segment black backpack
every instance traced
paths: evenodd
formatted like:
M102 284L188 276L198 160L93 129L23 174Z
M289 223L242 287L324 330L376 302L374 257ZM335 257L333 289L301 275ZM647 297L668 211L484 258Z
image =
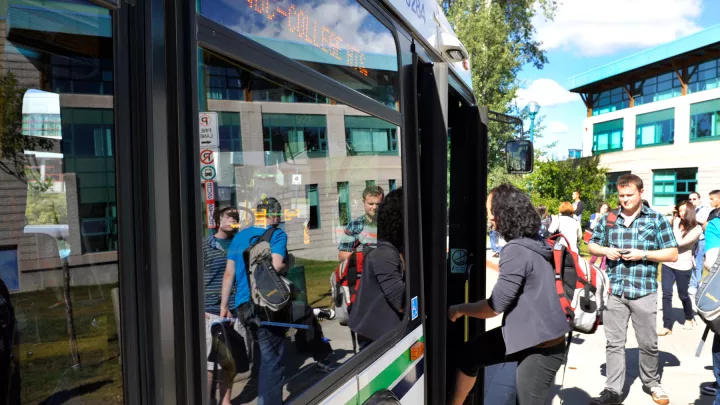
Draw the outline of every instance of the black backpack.
M244 251L243 256L246 268L251 300L266 312L278 312L287 306L291 298L292 283L286 278L280 275L274 267L272 260L271 243L272 236L278 228L272 227L259 236L251 238L251 245Z

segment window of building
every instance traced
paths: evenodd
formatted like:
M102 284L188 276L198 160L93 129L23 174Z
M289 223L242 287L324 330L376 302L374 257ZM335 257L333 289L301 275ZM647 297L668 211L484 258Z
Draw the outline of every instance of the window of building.
M320 229L320 204L319 193L317 184L313 184L311 185L306 185L306 197L309 211L308 216L308 229Z
M18 263L17 246L15 245L8 246L0 246L0 277L9 291L14 292L20 290L20 279Z
M697 188L697 168L687 168L683 169L679 169L657 170L653 172L653 206L673 206L684 200L689 198L690 193L695 192Z
M570 159L574 159L581 158L582 156L582 150L580 149L569 149L568 152L568 156Z
M371 117L345 116L345 122L346 144L349 156L378 156L383 155L394 156L398 156L397 127L377 118Z
M347 226L351 219L350 191L349 186L349 182L337 182L338 197L338 201L339 223L343 226Z
M672 144L674 141L674 108L643 114L637 115L636 120L636 146L640 147L645 146Z
M595 116L611 112L629 107L629 98L626 91L622 86L614 89L608 90L595 95L593 102L593 115Z
M690 141L713 140L720 139L720 99L717 99L690 105Z
M272 78L266 73L233 63L218 54L204 50L200 50L199 76L205 79L200 81L201 88L198 92L206 94L206 98L200 101L205 104L207 99L249 101L266 101L290 103L312 103L329 104L330 100L326 97L317 93L308 91L296 85L277 78Z
M219 152L242 152L242 142L240 120L240 114L236 112L218 112L219 144ZM238 153L237 164L242 164L242 153Z
M280 0L272 3L271 7L261 2L220 2L213 0L199 0L197 4L199 13L220 24L247 36L267 47L299 62L392 109L399 109L399 87L398 56L395 40L391 31L355 0L339 0L332 3L315 2L310 0ZM352 15L352 21L347 20Z
M616 120L593 124L593 154L598 154L608 152L623 150L623 119Z
M670 72L640 81L635 83L635 106L663 100L679 96L682 94L682 85L675 72Z
M325 115L279 114L263 114L263 130L264 150L266 154L266 165L272 165L288 161L294 161L298 159L328 157L327 124L327 119Z
M715 59L689 68L689 75L691 76L688 82L688 93L696 92L713 89L720 87L720 59Z
M62 146L65 173L75 173L77 182L77 197L83 253L117 250L117 214L115 198L115 167L113 155L114 133L113 110L81 108L62 108L61 112L63 133Z
M606 196L617 193L617 185L618 179L624 175L632 173L629 171L622 171L624 172L619 172L607 173L606 178L606 185L605 194Z
M396 190L397 188L396 184L396 180L394 179L389 179L389 190L392 191Z

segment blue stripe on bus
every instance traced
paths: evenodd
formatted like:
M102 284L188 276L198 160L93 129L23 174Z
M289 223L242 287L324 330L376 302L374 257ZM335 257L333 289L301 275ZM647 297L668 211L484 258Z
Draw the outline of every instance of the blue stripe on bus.
M402 399L418 380L423 376L424 372L424 356L416 364L413 368L409 370L397 384L392 388L392 392L396 395L398 399Z

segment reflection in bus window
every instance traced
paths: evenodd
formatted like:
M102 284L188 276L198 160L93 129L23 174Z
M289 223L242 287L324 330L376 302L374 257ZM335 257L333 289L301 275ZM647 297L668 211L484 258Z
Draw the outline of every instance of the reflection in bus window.
M239 79L241 91L233 94L219 85L200 91L202 112L218 112L220 145L201 157L201 167L212 166L208 172L217 175L196 184L204 196L203 244L207 359L206 366L211 392L218 403L239 402L278 404L296 397L352 357L359 349L345 318L341 321L339 314L343 299L333 300L330 280L339 266L339 252L350 254L360 245L372 249L378 242L376 215L386 188L392 185L401 188L402 170L399 144L400 130L396 125L382 121L350 107L329 102L315 93L239 63L229 61L206 50L201 50L200 83L210 84L219 73L210 67L222 65L227 78L231 70ZM261 239L268 254L265 262L293 284L288 302L274 310L254 300L260 290L253 287L255 266L249 250L247 263L243 253ZM234 341L242 354L232 361L212 348L218 348L220 330ZM347 132L353 133L363 153L353 153L348 144Z
M0 345L0 352L11 346L13 358L0 354L0 392L9 387L10 404L32 404L65 402L123 404L123 388L119 334L119 313L117 219L115 180L114 93L112 20L110 11L83 0L60 0L39 4L24 0L8 0L0 5L0 144L0 289L2 310L10 309L14 319L14 334L10 335L12 346Z
M296 60L329 77L393 109L399 109L398 85L399 81L397 52L394 38L391 31L354 0L315 1L305 0L283 0L279 1L257 0L238 2L231 1L201 0L198 4L199 12L214 21L249 37L265 46ZM210 94L223 95L239 94L236 76L227 70L218 70L213 76L214 85ZM227 88L217 88L225 82ZM281 101L277 99L263 99L267 101Z

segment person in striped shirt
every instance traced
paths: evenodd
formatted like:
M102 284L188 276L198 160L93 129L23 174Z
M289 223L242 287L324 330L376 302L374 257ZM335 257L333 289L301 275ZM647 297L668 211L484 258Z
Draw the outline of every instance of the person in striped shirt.
M203 240L204 279L206 347L206 359L210 354L212 343L211 325L215 322L221 322L220 311L223 277L226 267L228 253L235 231L234 225L238 224L239 218L238 211L232 207L228 207L215 211L213 214L216 230ZM232 377L224 376L222 369L219 376L221 403L225 405L230 405L231 390L226 382ZM212 386L212 371L215 363L207 361L209 386Z

